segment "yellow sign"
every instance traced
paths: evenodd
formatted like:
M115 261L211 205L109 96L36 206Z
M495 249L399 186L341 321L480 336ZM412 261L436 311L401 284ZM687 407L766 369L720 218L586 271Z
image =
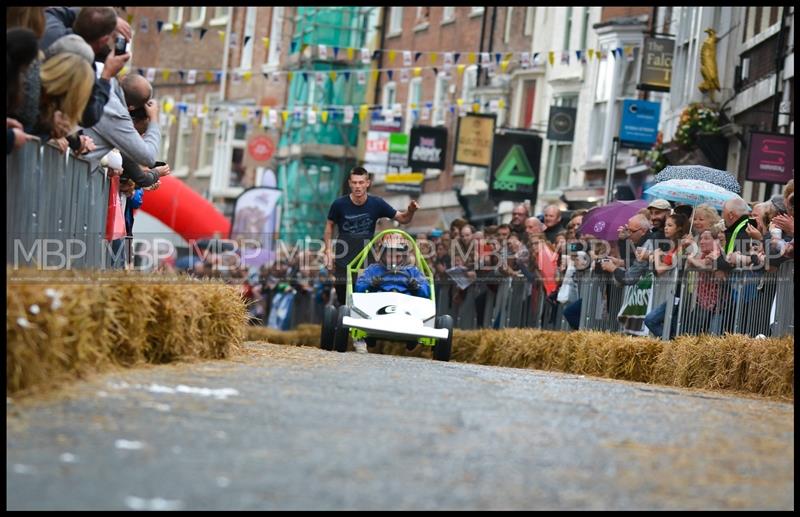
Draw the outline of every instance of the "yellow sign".
M400 173L396 174L388 173L386 174L385 179L386 183L416 183L418 184L424 181L425 174L421 172L414 172L410 173Z
M481 115L467 114L466 116L459 118L455 162L459 164L486 167L491 166L491 155L495 129L496 118L492 115Z

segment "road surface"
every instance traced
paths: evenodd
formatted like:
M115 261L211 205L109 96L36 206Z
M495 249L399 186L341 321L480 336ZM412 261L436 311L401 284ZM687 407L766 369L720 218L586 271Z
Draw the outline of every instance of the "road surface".
M248 343L245 354L232 360L158 366L103 375L81 382L56 397L34 400L7 400L7 509L356 509L794 509L794 405L711 393L537 371L440 362L420 358L328 352L314 348Z

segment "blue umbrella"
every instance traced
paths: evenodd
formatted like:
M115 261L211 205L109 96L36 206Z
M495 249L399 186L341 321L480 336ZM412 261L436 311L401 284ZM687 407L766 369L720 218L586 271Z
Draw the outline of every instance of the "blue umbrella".
M722 210L724 203L731 199L741 198L736 194L720 186L699 180L685 179L673 179L660 182L648 188L645 192L653 197L693 206L701 204L707 204L718 210Z
M737 194L741 194L742 191L741 186L735 177L726 171L699 165L682 165L678 166L667 166L655 176L655 182L659 182L677 179L687 179L704 181L721 187Z

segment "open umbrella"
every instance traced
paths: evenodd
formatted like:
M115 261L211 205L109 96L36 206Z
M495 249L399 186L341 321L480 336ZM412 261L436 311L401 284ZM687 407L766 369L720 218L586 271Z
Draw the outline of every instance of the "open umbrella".
M596 207L592 209L584 215L581 225L579 229L581 235L591 235L597 238L609 241L616 241L618 238L618 228L626 224L628 220L640 210L647 207L648 202L643 200L635 200L633 201L615 201L607 205Z
M735 177L726 171L699 165L682 165L680 166L667 166L655 176L656 183L675 179L687 179L704 181L721 187L737 194L741 194L742 191L741 186Z
M741 198L736 194L720 186L699 180L685 179L673 179L660 182L648 188L645 192L651 196L693 206L701 204L707 204L718 210L722 209L724 203L730 199Z

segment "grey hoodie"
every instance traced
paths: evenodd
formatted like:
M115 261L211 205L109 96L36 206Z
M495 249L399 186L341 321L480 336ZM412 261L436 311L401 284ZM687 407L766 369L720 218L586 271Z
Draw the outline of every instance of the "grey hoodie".
M150 122L144 135L139 135L134 126L128 110L123 91L116 79L111 79L111 93L108 103L104 106L103 115L98 123L92 127L85 129L84 134L92 138L97 148L84 157L91 162L92 171L97 168L102 157L115 147L124 156L138 164L151 168L155 165L159 153L161 137L159 125L155 122Z

